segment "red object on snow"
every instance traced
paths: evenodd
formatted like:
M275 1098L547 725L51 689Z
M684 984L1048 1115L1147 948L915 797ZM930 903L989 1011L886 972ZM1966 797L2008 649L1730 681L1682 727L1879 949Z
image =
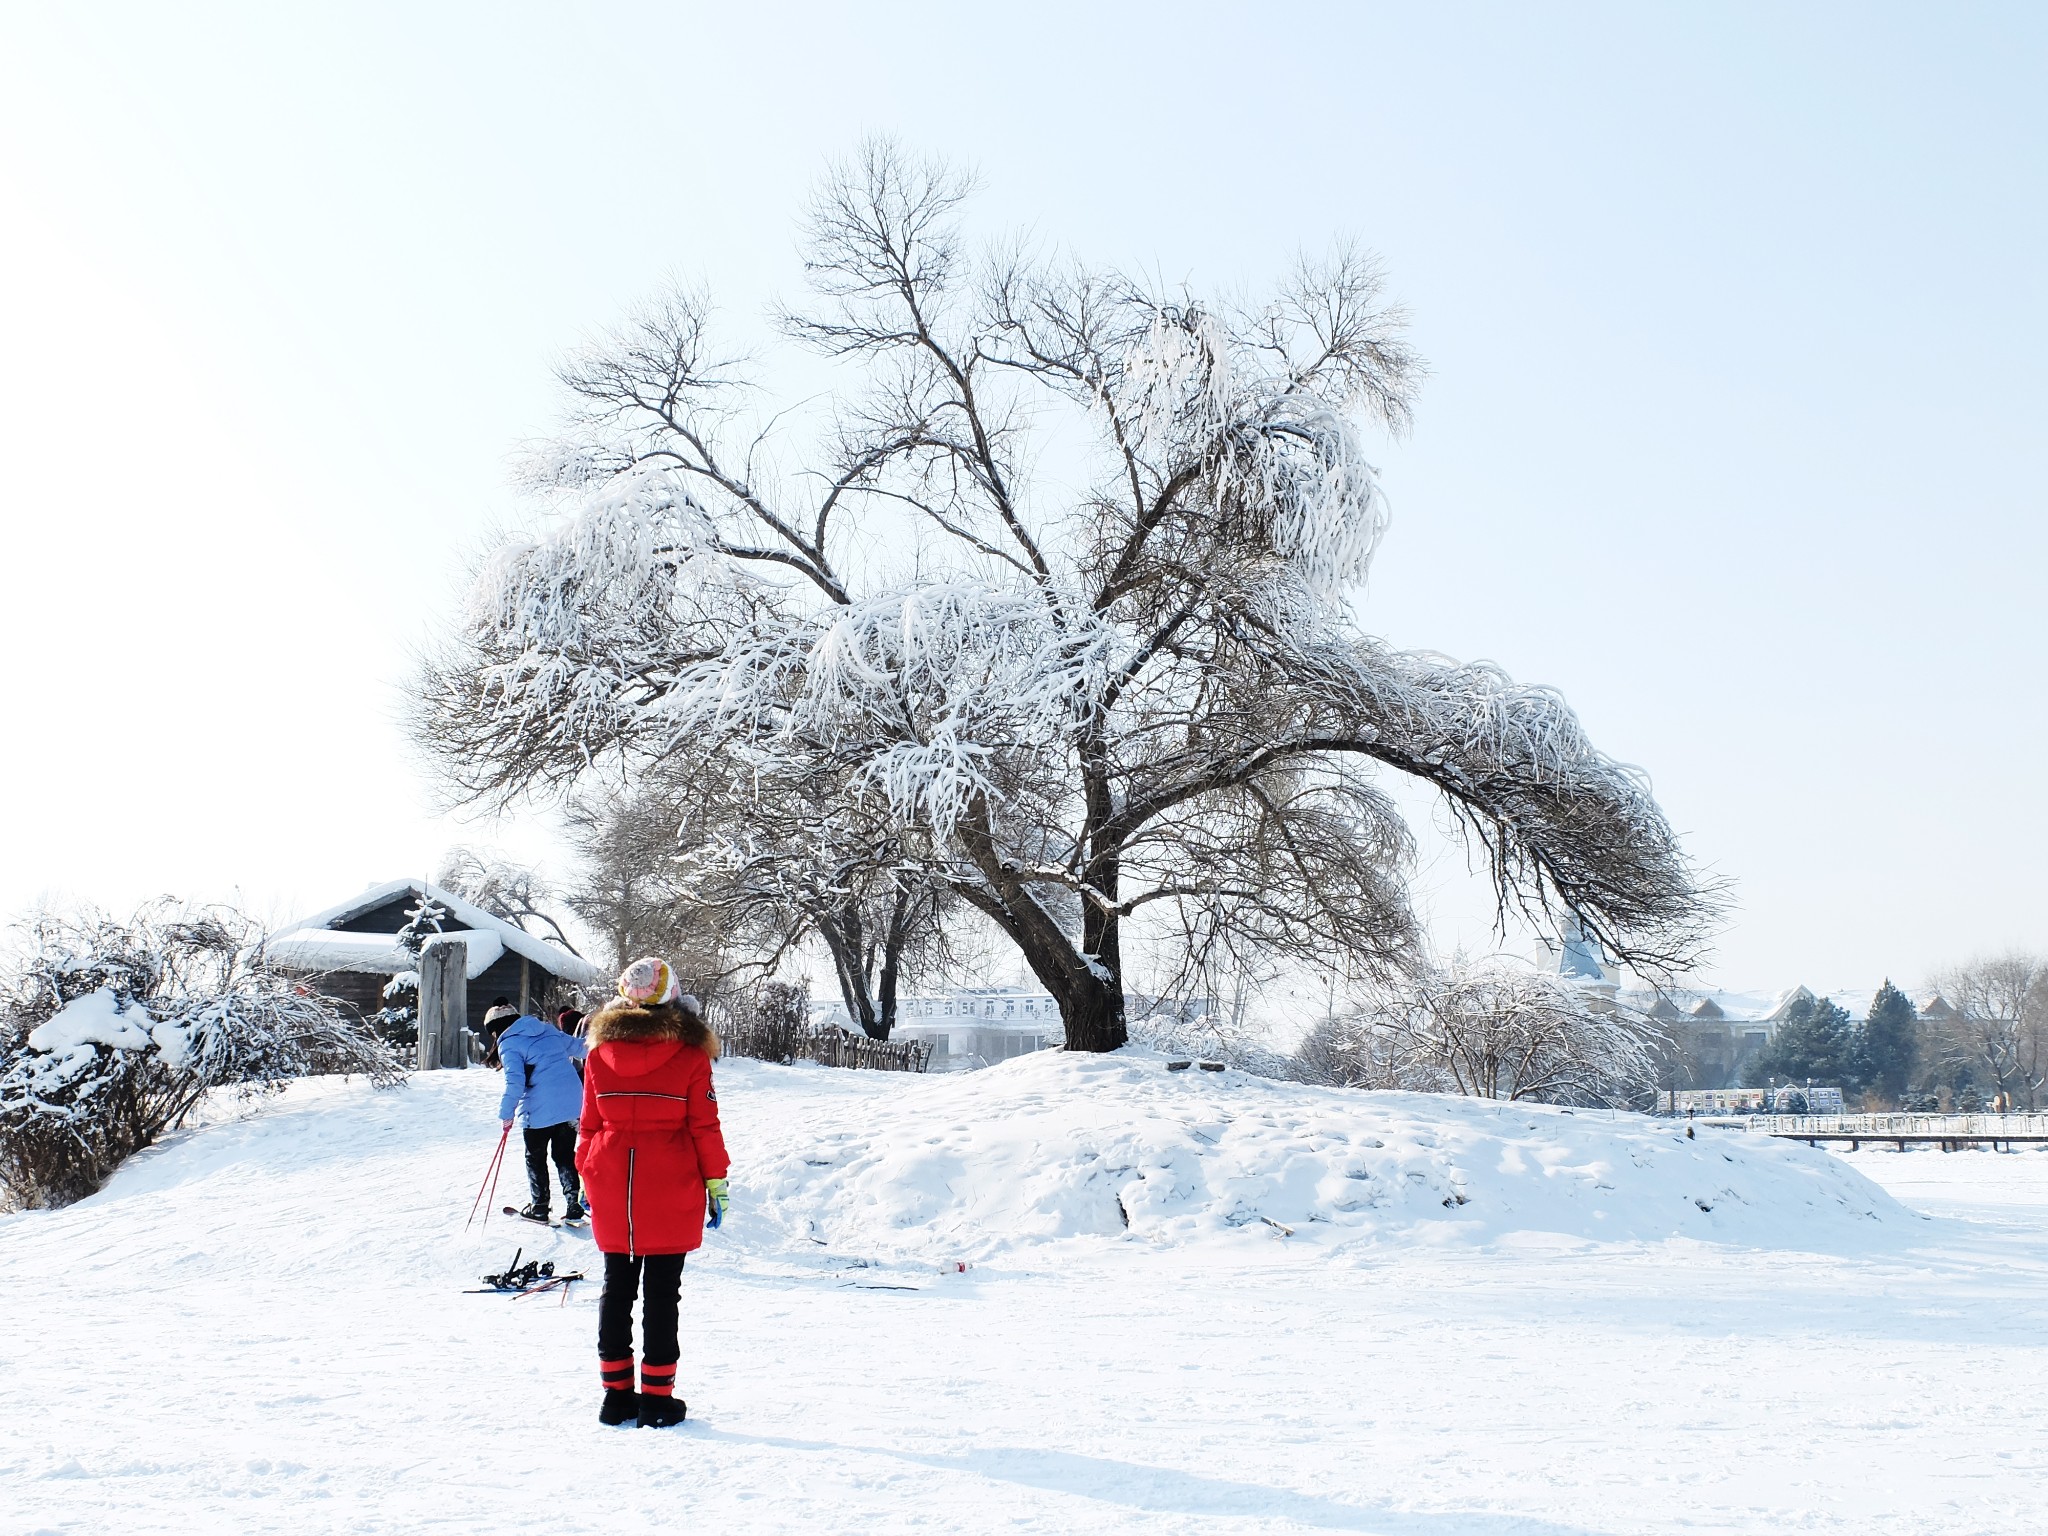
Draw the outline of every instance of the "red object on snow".
M704 1048L673 1038L604 1040L588 1056L576 1162L583 1180L595 1244L602 1252L635 1255L685 1253L701 1247L706 1211L704 1180L725 1177L730 1169L713 1088L711 1057Z

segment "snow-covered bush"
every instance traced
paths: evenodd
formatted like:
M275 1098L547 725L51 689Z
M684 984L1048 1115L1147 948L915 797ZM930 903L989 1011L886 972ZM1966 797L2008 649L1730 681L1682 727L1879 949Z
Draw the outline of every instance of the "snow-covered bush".
M1356 1015L1326 1020L1310 1031L1292 1059L1292 1074L1308 1081L1566 1104L1626 1105L1653 1089L1661 1030L1652 1020L1568 979L1503 957L1422 972L1408 987L1387 994Z
M1288 1057L1274 1048L1268 1031L1251 1022L1242 1013L1224 1008L1186 1006L1170 1000L1140 999L1135 1007L1127 1005L1131 1042L1167 1055L1217 1061L1266 1077L1290 1077Z
M1456 1092L1449 1075L1423 1057L1391 1011L1377 1009L1323 1018L1308 1030L1287 1063L1284 1075L1300 1082L1367 1089L1399 1089L1422 1092Z
M293 1077L325 1073L363 1073L381 1084L397 1081L402 1074L374 1035L333 1003L264 963L258 924L225 907L191 909L160 901L123 923L95 914L41 916L24 924L0 985L0 1197L13 1206L61 1206L95 1192L123 1160L181 1122L213 1088L272 1091Z
M818 1033L811 1020L808 986L802 982L769 981L748 990L729 992L707 1005L707 1014L720 1038L722 1054L786 1063L805 1057L804 1044Z

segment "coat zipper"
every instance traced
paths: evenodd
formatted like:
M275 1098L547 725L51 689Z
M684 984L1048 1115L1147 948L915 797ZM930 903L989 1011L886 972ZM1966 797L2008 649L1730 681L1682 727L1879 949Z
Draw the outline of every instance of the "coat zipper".
M628 1227L628 1256L636 1254L634 1239L633 1218L633 1196L634 1166L636 1155L636 1149L629 1148L626 1211Z

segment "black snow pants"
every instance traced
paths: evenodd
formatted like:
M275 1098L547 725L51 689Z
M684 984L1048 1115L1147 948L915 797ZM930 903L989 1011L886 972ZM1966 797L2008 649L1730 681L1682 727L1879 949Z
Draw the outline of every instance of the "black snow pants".
M678 1313L679 1291L686 1255L678 1253L640 1256L607 1253L599 1319L599 1353L602 1361L630 1361L633 1355L633 1308L636 1291L641 1293L642 1362L657 1366L673 1366L679 1359Z
M532 1203L544 1211L550 1206L550 1191L547 1174L547 1164L552 1157L565 1199L572 1207L580 1201L580 1183L574 1162L579 1122L573 1120L546 1127L526 1128L523 1132Z

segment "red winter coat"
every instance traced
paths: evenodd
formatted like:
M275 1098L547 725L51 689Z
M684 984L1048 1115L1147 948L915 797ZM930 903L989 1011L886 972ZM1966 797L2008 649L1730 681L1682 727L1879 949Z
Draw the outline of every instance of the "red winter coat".
M647 1008L615 1003L592 1019L576 1163L583 1184L597 1247L603 1252L635 1255L684 1253L700 1247L706 1215L705 1179L726 1177L729 1165L711 1076L717 1039L699 1018L674 1006Z

